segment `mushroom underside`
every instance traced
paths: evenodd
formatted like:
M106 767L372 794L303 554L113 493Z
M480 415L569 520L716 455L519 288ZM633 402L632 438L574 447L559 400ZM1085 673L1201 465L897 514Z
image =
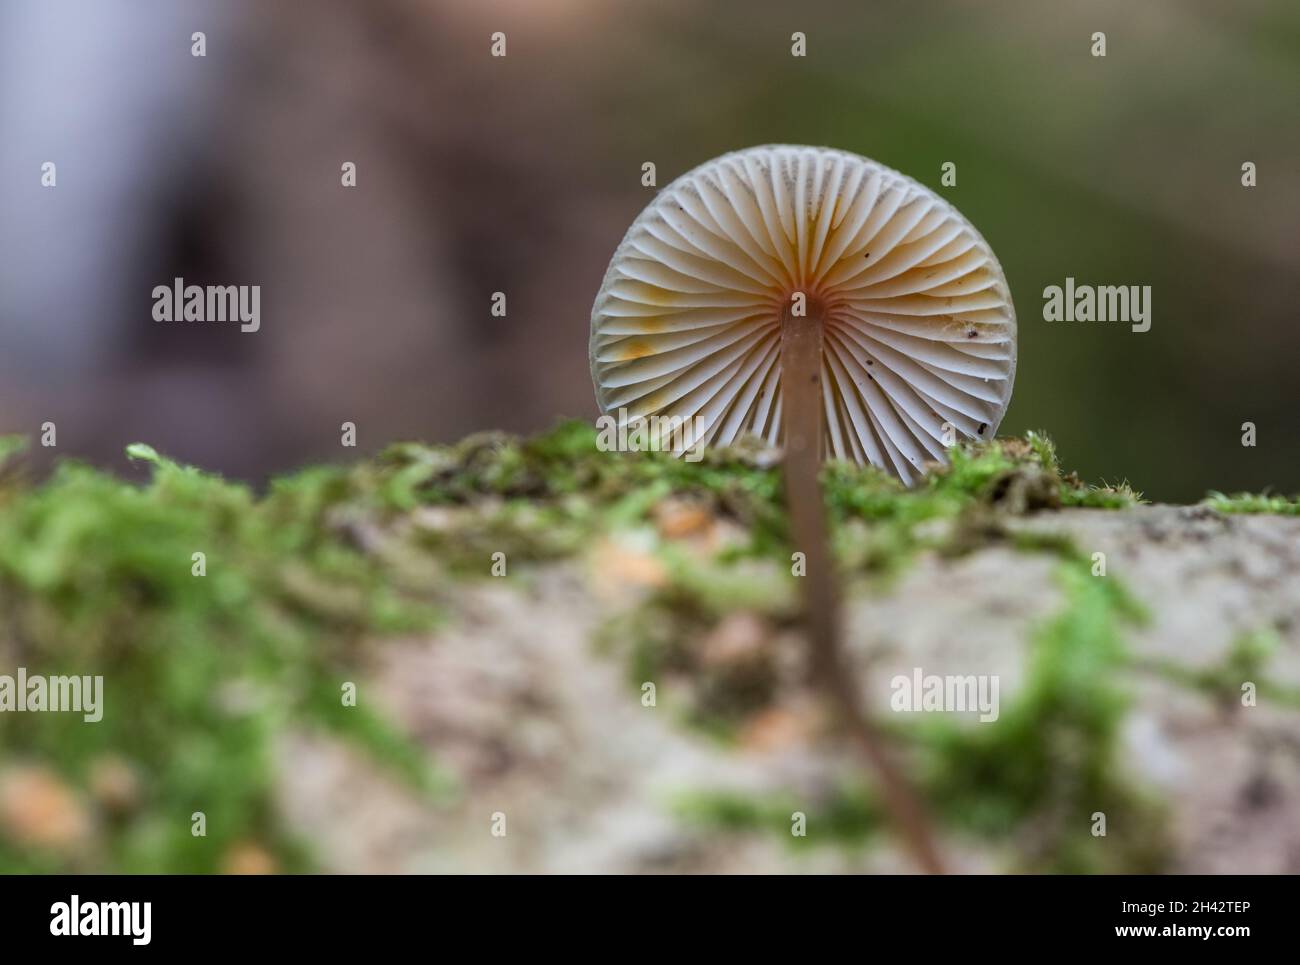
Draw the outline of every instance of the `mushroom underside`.
M777 446L785 444L781 323L788 311L821 326L822 455L881 467L907 482L915 481L927 461L945 462L945 449L960 438L991 439L1004 413L1014 377L1016 328L1013 308L1001 269L983 237L944 200L902 175L855 155L825 149L770 147L724 156L684 176L664 190L631 227L611 264L593 310L591 364L601 408L628 421L659 415L666 425L684 425L680 447L727 444L750 432Z

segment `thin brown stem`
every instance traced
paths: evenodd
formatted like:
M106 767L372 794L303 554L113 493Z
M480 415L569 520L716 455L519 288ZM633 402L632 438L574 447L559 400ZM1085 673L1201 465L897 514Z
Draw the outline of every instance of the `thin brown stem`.
M785 443L784 474L794 548L804 554L805 575L801 580L804 617L811 645L813 678L827 690L844 726L877 775L888 812L904 836L919 866L930 874L943 871L921 802L893 761L871 721L859 706L860 677L851 677L840 642L840 618L834 569L827 532L823 494L820 485L823 397L823 309L810 300L806 315L796 317L788 307L783 317L781 354Z

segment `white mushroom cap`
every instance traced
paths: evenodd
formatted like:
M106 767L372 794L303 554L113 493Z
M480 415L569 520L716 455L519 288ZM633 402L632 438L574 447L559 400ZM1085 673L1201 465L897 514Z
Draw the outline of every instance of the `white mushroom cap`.
M993 438L1009 401L1016 365L1016 324L1013 305L1001 267L983 237L946 201L911 179L864 157L833 149L773 144L734 152L703 164L664 188L636 220L613 257L593 307L590 358L601 411L634 420L653 415L683 418L700 427L700 438L685 442L725 446L747 431L782 445L781 320L797 291L824 310L822 385L824 408L822 451L826 456L876 465L911 483L927 460L946 462L944 423L952 423L956 437Z

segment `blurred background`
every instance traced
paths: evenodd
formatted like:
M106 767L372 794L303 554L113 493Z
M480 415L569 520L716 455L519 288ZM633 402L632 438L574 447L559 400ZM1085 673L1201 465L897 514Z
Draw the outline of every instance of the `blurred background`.
M1004 435L1042 427L1056 439L1066 463L1091 480L1128 478L1151 499L1193 501L1208 489L1300 491L1295 366L1300 347L1300 5L1291 0L1214 0L804 3L667 0L246 0L10 0L0 7L0 431L36 435L45 420L58 424L58 454L123 468L122 447L138 439L209 469L258 481L307 461L341 459L407 437L441 442L481 428L533 432L564 416L595 417L586 348L591 303L612 250L654 189L641 186L641 164L654 161L660 184L728 150L772 141L829 145L869 155L941 191L981 230L1001 259L1020 315L1020 364ZM190 284L261 285L262 329L154 323L151 289L180 275ZM1082 284L1152 285L1153 326L1142 335L1121 324L1044 323L1042 290L1070 276ZM340 449L341 422L357 423L359 450ZM40 186L43 162L57 163L57 189ZM492 32L507 34L507 57L490 57ZM791 32L807 34L807 57L791 57ZM508 294L508 316L490 315L492 292ZM357 163L357 187L340 186L343 162ZM1244 161L1258 165L1258 187L1241 186ZM207 57L191 57L192 32L206 33ZM1093 32L1107 33L1107 57L1090 55ZM1258 426L1258 446L1241 447L1244 421ZM957 186L940 186L943 162L957 164Z

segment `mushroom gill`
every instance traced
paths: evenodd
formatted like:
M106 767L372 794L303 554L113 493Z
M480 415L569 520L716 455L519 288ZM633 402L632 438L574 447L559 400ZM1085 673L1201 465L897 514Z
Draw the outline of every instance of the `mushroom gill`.
M820 325L820 455L875 465L912 484L927 461L945 462L945 446L962 437L992 439L1009 400L1016 365L1016 321L1008 287L998 262L984 239L951 205L912 179L865 158L834 149L776 145L750 148L707 162L664 188L634 222L612 260L592 310L591 366L601 410L634 420L653 415L686 419L687 436L680 447L726 444L751 431L773 445L785 445L782 333L792 316Z

